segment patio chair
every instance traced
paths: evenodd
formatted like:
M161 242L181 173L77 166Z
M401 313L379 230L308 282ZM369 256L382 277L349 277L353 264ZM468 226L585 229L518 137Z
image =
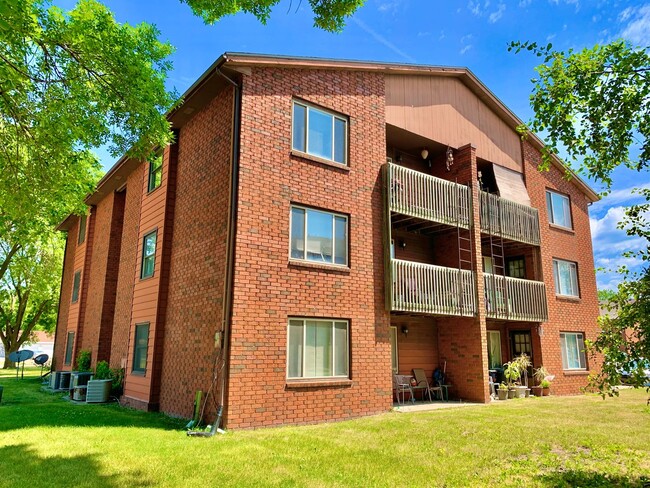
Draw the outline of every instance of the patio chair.
M393 390L395 394L398 405L403 405L405 402L405 396L407 392L409 395L409 400L414 403L415 402L414 393L410 383L410 378L409 376L393 374ZM400 400L400 393L401 395L401 403Z
M429 396L429 401L432 401L431 391L439 393L441 399L442 397L442 387L434 387L430 386L423 368L414 368L413 371L415 379L416 379L417 385L414 389L419 389L423 391L423 401L425 393Z

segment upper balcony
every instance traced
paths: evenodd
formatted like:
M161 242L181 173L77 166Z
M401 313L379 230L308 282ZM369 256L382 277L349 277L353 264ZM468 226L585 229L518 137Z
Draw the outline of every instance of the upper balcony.
M391 213L400 214L414 221L423 221L452 226L457 226L468 229L472 218L471 205L471 192L469 187L435 177L391 163L387 163L384 168L387 187L389 208Z
M540 244L540 231L538 210L529 206L499 197L500 196L480 191L480 219L481 231L488 234L499 235L507 239L537 246Z
M544 322L548 320L545 284L544 282L521 279L485 273L484 275L486 311L488 318L506 320L521 321Z

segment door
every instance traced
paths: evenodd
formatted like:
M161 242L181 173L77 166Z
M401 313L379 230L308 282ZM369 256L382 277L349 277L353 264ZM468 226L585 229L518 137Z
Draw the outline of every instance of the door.
M397 327L392 325L390 328L390 335L391 357L391 361L393 375L398 373L398 360Z
M532 340L530 331L511 331L510 336L511 342L512 358L521 355L522 353L527 355L530 359L531 363L533 362L532 349ZM529 367L526 372L526 379L522 378L522 383L528 384L527 380L532 374L532 367Z

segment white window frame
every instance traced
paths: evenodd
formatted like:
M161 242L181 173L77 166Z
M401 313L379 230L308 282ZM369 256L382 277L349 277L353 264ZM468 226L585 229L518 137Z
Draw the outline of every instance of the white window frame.
M571 201L569 196L552 190L546 189L547 206L548 218L550 223L556 226L568 229L573 229L572 217L571 208ZM556 223L554 217L553 200L553 194L562 198L567 201L568 215L569 221L567 226L557 222Z
M342 378L349 379L350 375L350 327L349 320L345 319L319 319L304 317L290 317L287 322L286 361L286 380L313 380L337 378ZM305 332L306 326L306 322L312 322L327 323L331 324L332 336L332 376L305 376L305 352L307 335ZM291 322L298 322L302 321L303 331L302 358L302 376L296 377L289 376L290 364L290 328ZM342 375L336 375L336 344L335 337L333 333L334 329L336 323L346 323L347 350L346 359L346 374Z
M488 351L488 361L489 363L490 340L490 336L492 336L496 335L497 339L497 343L499 347L499 357L498 359L500 364L496 367L501 367L503 364L503 354L501 344L501 336L500 331L496 330L487 330L487 334L488 344L487 343ZM488 367L491 368L491 367L488 363Z
M347 215L325 210L317 209L296 204L291 204L290 208L289 243L289 259L292 261L301 261L313 263L318 263L328 266L349 267L349 256L350 252L349 245L350 238L349 233L349 219ZM308 211L319 212L329 214L333 216L332 221L332 262L328 262L323 260L308 259L307 255ZM304 215L303 258L292 257L293 215L293 208L304 210ZM336 263L336 251L335 247L336 235L336 216L345 219L346 250L344 263Z
M398 333L397 326L390 326L389 331L390 336L389 340L391 347L391 362L392 370L393 374L398 374L399 370Z
M570 371L582 371L587 370L586 356L584 342L584 334L580 332L560 332L560 341L562 361L563 370ZM576 336L576 346L578 350L574 352L578 355L579 367L569 367L568 362L568 348L566 338L566 336ZM582 349L580 349L580 345L582 345Z
M556 295L565 297L578 298L580 297L579 281L578 279L577 264L576 262L555 258L553 258L553 273ZM565 264L570 266L570 272L572 279L573 286L575 287L575 294L566 293L567 290L560 290L560 286L561 282L560 277L560 270L559 268L560 264Z
M312 156L324 159L343 166L348 166L348 160L349 121L348 117L330 110L299 100L292 100L291 113L292 122L291 131L291 138L292 150L311 155ZM332 117L332 155L328 158L322 155L314 154L309 151L309 115L312 110ZM305 124L304 151L293 146L294 142L294 131L295 127L294 114L294 110L295 104L305 108L306 113ZM343 162L334 160L334 154L336 150L336 133L335 120L338 119L344 123L343 146Z

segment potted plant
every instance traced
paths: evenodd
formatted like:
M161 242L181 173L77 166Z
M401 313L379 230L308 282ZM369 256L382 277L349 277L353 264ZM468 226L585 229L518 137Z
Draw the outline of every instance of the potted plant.
M506 400L508 397L508 387L505 383L501 383L497 389L498 397L499 400Z
M521 374L519 369L519 365L514 361L512 361L504 364L504 374L508 388L508 398L514 398L516 393L515 382L519 379Z
M550 393L550 381L546 379L543 379L540 385L542 389L542 396L548 396Z
M113 381L110 368L106 361L99 361L96 366L95 373L92 379L88 381L86 395L86 403L104 403L108 401L110 394Z
M512 360L517 364L520 373L521 385L517 387L517 397L522 398L528 396L530 390L528 388L528 368L532 366L532 362L527 354L523 353Z
M550 381L554 378L549 373L547 369L542 365L534 371L534 378L537 384L537 385L532 387L532 391L535 396L548 396L550 385Z

